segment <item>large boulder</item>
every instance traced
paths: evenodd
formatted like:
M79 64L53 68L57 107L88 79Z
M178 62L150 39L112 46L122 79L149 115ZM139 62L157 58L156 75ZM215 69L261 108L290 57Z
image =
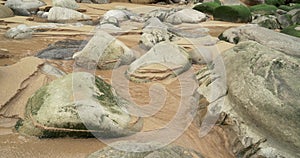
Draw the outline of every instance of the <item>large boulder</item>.
M58 22L69 22L81 20L89 20L92 18L89 16L74 10L66 8L56 7L54 7L50 9L47 20L49 21Z
M237 43L243 41L252 40L257 42L261 44L274 49L280 51L289 55L294 56L300 57L300 45L297 43L300 43L300 38L298 38L290 36L280 33L261 27L254 25L245 25L243 26L229 29L222 33L219 37L220 39L225 40L232 43Z
M88 158L100 158L104 157L115 158L121 158L119 157L126 158L203 158L203 156L198 152L191 149L185 148L178 146L171 145L163 147L163 148L156 149L157 145L154 143L145 145L137 144L134 146L129 146L125 143L121 144L122 143L118 143L118 148L125 149L125 151L115 149L111 147L107 147L96 152L95 152L88 156ZM136 150L139 152L130 152L126 151L126 149L132 150ZM133 149L130 148L135 148Z
M57 59L70 60L74 54L75 53L82 50L87 43L87 41L85 40L78 40L66 39L68 40L59 41L49 45L46 49L39 51L36 56L40 58L49 59Z
M264 27L270 29L280 29L280 25L277 21L277 18L275 16L271 15L267 15L263 16L259 16L252 21L253 24L257 24L262 27Z
M191 9L184 9L179 11L178 11L168 16L165 21L166 22L173 24L177 24L179 23L175 20L174 22L174 19L178 18L183 23L197 23L202 22L206 20L206 15L204 13Z
M230 6L223 6L217 7L214 11L213 16L215 20L219 20L231 22L242 22L244 23L251 22L252 18L251 12L250 11L248 7L241 5L234 5Z
M241 124L238 124L241 128L238 133L245 133L256 139L267 138L266 148L262 148L263 155L267 157L278 157L269 155L275 150L269 148L275 148L279 152L289 154L294 156L284 156L287 157L299 157L300 139L300 102L299 98L300 94L300 61L299 57L293 57L286 54L267 47L253 41L240 42L236 47L235 47L223 53L223 57L226 68L228 92L226 105L231 116L239 119Z
M22 134L26 135L42 137L61 137L65 136L84 137L89 137L93 134L98 137L117 137L129 135L139 131L142 127L142 120L138 118L130 116L126 111L126 107L131 106L131 103L117 95L109 84L108 84L101 79L87 72L75 72L54 81L36 91L34 95L28 100L26 107L26 116L24 120L18 122L16 126L17 130Z
M180 74L189 69L191 65L188 53L182 48L175 44L165 41L167 42L161 42L152 47L148 52L133 62L129 67L125 75L132 81L137 82L147 82L155 80L161 80L174 77Z
M16 15L26 16L32 14L29 12L33 11L37 11L39 7L46 5L43 1L37 0L9 0L5 2L5 6L6 6L12 9Z
M97 31L93 37L81 51L73 55L73 58L77 61L75 61L78 66L84 67L89 69L93 69L97 67L96 66L100 69L113 69L118 67L122 65L126 65L130 64L134 59L135 61L135 56L132 50L131 50L124 44L109 34L103 31Z
M79 8L79 6L76 2L75 0L52 0L52 3L53 7L58 7L67 8L75 10Z
M14 14L12 10L6 6L4 6L0 4L0 18L5 18L14 16Z
M31 38L34 31L31 28L24 24L22 24L10 29L5 33L5 35L7 38L16 39L22 39Z

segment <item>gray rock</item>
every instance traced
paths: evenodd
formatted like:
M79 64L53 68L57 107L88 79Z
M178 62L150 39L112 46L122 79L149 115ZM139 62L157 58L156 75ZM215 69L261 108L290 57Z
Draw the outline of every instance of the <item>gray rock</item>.
M172 14L180 10L181 9L177 9L173 8L175 9L157 9L150 12L145 15L144 18L147 20L151 18L157 18L161 21L165 21L166 18Z
M291 19L294 25L295 24L300 24L300 10L294 14Z
M43 72L42 73L49 75L54 76L58 78L62 77L66 75L66 73L59 69L51 65L51 64L46 63L39 69Z
M239 124L242 130L238 130L240 134L245 132L257 138L267 138L266 146L274 148L279 152L283 152L286 157L299 157L298 152L300 145L300 102L299 98L300 94L300 61L299 56L295 57L289 56L284 53L269 48L253 41L240 42L236 47L235 47L223 53L223 57L226 68L228 90L227 101L227 105L231 111L233 117L241 118L243 123ZM289 154L294 156L288 156Z
M43 13L41 17L43 18L48 19L49 13L50 12L46 12L44 13Z
M126 65L131 63L135 58L133 51L129 49L126 45L109 34L103 31L97 31L93 37L83 49L82 51L76 53L73 57L76 61L76 65L90 69L95 69L97 65L98 69L112 69L120 66L121 65Z
M153 47L156 44L163 41L172 41L172 40L174 36L168 32L168 26L163 23L157 18L151 18L147 20L144 27L142 31L143 33L140 40L141 44L147 49L149 49Z
M22 39L31 38L33 33L33 30L29 27L27 25L21 24L22 25L18 25L17 27L9 29L5 34L5 35L7 38L16 39Z
M113 17L117 19L119 21L124 21L129 19L129 16L128 16L126 11L124 10L110 10L104 14L103 17L104 19L108 19Z
M279 29L280 27L279 22L278 24L277 19L275 16L269 15L265 15L267 16L260 16L253 20L252 21L253 24L257 24L262 27L264 27L270 29Z
M42 11L39 11L35 14L39 17L43 17L41 16L46 12Z
M205 14L200 12L193 9L185 9L178 11L172 14L168 17L167 17L165 21L171 23L171 24L175 24L179 22L178 21L175 17L179 18L180 19L182 23L197 23L202 22L206 20L206 16Z
M287 14L293 16L298 12L300 11L300 8L296 9L294 9L289 11L288 13L287 11Z
M67 8L75 10L79 8L79 6L76 2L75 0L52 0L52 3L53 7L58 7Z
M87 72L76 72L58 79L39 89L28 101L26 108L26 118L17 124L17 129L21 134L42 137L61 137L65 136L82 137L92 136L91 132L98 137L118 137L133 134L142 129L142 120L131 116L126 111L126 107L131 106L131 103L118 96L111 87L101 79Z
M198 38L206 36L209 34L209 29L207 28L201 28L197 27L199 28L185 29L177 28L173 27L169 27L168 30L168 31L177 36L187 38Z
M9 8L6 6L4 6L0 4L0 18L5 18L14 16L14 12Z
M49 59L57 59L70 60L74 54L75 53L82 50L87 43L87 41L85 40L76 40L66 39L68 40L59 41L49 45L48 48L45 49L38 52L36 56L40 58Z
M144 152L129 152L115 149L111 147L107 147L89 155L88 158L99 158L103 157L116 158L121 158L119 157L126 158L203 158L203 156L198 152L191 149L184 148L179 146L170 145L162 148L156 149L156 144L152 143L154 144L149 144L148 146L144 145L141 145L137 144L137 145L133 147L138 150L139 149L140 149ZM121 148L129 148L128 144L124 143L118 146Z
M119 21L116 17L112 16L111 17L105 18L100 21L100 25L107 24L111 24L117 27L120 27Z
M175 14L171 14L173 15L169 15L166 19L165 22L170 23L174 25L182 24L183 22L181 18Z
M66 8L56 7L54 7L50 9L48 16L48 21L59 22L77 21L80 20L89 20L92 18L89 16L74 10Z
M288 14L283 14L285 15L281 15L277 16L277 19L281 27L281 28L285 28L293 24L291 18Z
M145 54L136 60L132 63L130 65L126 73L127 77L132 81L137 82L146 82L154 80L162 80L168 78L172 78L182 73L188 69L191 65L189 61L189 55L184 49L180 47L175 44L168 42L160 42L154 46Z
M274 49L282 52L289 55L293 56L300 57L300 45L297 43L300 43L300 38L294 37L280 33L261 27L259 27L255 25L245 25L243 26L229 29L222 33L219 37L220 39L225 40L232 43L237 43L243 41L252 40L257 42L263 45Z
M29 14L30 16L30 11L34 11L38 10L39 7L46 5L43 1L37 0L9 0L5 2L5 6L6 6L12 9L16 15L28 16L27 15Z

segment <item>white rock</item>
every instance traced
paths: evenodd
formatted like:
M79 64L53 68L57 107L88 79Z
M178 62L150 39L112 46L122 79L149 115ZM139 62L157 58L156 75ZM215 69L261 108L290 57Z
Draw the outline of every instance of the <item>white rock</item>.
M91 19L91 17L87 15L81 13L77 11L71 9L58 7L54 7L50 9L48 17L48 21L53 21L57 22L64 21L81 20L87 20Z
M76 2L75 0L52 0L52 3L54 7L60 7L67 8L75 10L79 8L79 6Z

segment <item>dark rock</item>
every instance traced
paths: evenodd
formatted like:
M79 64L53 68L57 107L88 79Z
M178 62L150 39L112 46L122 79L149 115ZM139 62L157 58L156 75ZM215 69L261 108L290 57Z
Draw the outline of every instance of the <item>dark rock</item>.
M39 52L38 52L36 56L40 58L51 59L59 59L68 60L72 59L73 54L77 52L82 50L87 43L89 41L83 40L76 40L66 39L68 40L59 41L49 45L48 48L45 49Z
M193 9L194 9L201 12L209 14L213 15L211 14L213 14L215 9L220 6L221 6L221 4L217 2L206 2L195 6Z
M231 22L242 22L246 23L247 22L251 22L252 18L252 16L250 10L246 7L242 5L234 5L232 6L221 6L216 8L213 14L213 16L215 20L219 20Z

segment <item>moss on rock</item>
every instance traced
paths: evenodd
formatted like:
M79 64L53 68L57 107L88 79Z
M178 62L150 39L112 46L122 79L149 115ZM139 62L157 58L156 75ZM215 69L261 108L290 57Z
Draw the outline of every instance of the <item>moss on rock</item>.
M286 34L300 38L300 29L300 25L294 25L290 26L286 28L285 28L280 32ZM298 27L299 29L295 29Z
M294 9L299 9L300 8L300 4L295 4L293 5L281 5L277 8L280 9L281 9L285 11L290 11Z
M264 4L260 4L258 5L252 6L249 8L252 13L256 14L267 15L271 15L276 13L277 7L276 7L273 5Z
M285 4L285 0L265 0L265 4L277 6L277 7L281 5Z
M214 13L213 14L215 20L218 20L232 22L251 22L252 17L251 14L250 10L246 7L242 5L234 5L230 6L221 6L215 9Z
M209 14L213 14L214 10L218 7L221 6L220 3L216 2L207 2L205 3L204 3L197 5L192 9L194 9L201 12Z

